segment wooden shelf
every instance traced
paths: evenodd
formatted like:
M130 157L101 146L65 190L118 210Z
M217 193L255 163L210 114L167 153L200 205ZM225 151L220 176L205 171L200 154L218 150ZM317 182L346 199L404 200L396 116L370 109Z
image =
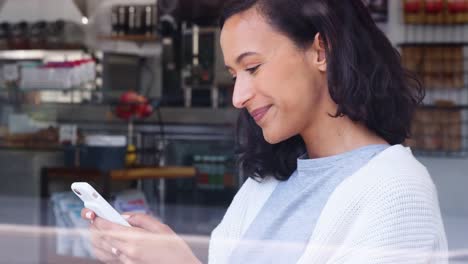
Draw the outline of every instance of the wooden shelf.
M155 42L159 39L155 36L139 35L126 35L124 36L101 36L98 38L102 40L119 41L124 41L143 42Z
M102 193L104 198L106 199L110 197L110 185L111 181L128 181L146 179L183 179L196 177L197 170L193 167L164 166L166 167L142 167L128 168L120 170L112 170L108 172L103 172L99 170L95 169L69 168L42 168L40 181L41 189L41 198L49 198L49 182L55 179L71 179L75 181L99 181L102 185Z
M167 179L188 178L192 178L196 176L196 169L193 167L177 167L158 167L150 168L152 167L144 168L132 168L120 170L114 170L110 172L111 180L126 180L149 179L158 179L163 178Z
M186 167L168 166L166 167L141 167L129 168L118 170L112 170L109 172L111 180L128 180L151 179L160 179L162 178L169 179L192 178L196 176L196 169L193 167ZM67 168L47 168L47 175L51 178L61 178L65 177L72 178L76 178L97 179L105 173L95 169Z

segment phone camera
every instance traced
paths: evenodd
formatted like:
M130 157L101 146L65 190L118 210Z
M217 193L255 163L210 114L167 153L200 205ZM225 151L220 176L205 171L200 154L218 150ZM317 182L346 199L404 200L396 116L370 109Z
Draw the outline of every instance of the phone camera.
M74 189L72 190L77 194L81 196L81 194L78 190Z

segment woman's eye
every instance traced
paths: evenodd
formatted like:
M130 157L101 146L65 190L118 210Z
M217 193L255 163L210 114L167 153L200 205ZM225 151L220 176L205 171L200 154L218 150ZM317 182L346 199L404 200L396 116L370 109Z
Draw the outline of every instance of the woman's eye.
M257 65L257 66L250 68L246 69L246 71L250 73L251 74L252 74L256 73L259 68L261 65Z
M237 77L236 76L232 76L232 80L235 82L237 79Z

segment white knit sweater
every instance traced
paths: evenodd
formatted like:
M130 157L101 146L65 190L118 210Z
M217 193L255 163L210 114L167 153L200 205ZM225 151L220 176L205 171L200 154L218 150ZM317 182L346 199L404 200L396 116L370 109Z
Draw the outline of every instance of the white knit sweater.
M425 167L414 158L409 149L397 144L384 150L353 175L344 180L332 193L321 213L306 249L298 263L358 263L362 264L387 263L447 263L447 243L439 206L436 189ZM209 264L227 263L231 253L240 242L242 236L275 188L278 182L270 177L260 183L250 179L246 181L235 197L219 226L212 233L209 254ZM307 228L302 225L296 228Z

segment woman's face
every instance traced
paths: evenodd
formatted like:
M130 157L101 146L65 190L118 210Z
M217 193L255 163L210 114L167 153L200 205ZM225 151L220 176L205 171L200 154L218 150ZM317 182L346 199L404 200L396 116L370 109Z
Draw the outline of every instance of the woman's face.
M271 144L278 143L296 135L301 134L307 129L313 129L319 116L329 113L325 102L329 97L326 79L326 65L324 52L320 45L310 44L311 48L300 49L286 36L274 30L255 9L251 9L233 16L226 21L221 33L221 45L226 66L235 79L235 84L233 98L233 105L237 108L246 108L257 123L262 129L265 140ZM319 38L315 37L317 44Z

